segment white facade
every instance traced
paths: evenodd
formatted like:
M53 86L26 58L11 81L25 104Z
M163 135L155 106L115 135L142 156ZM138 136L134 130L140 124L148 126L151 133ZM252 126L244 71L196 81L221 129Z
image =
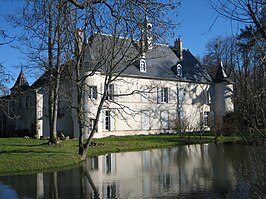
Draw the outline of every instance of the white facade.
M175 126L178 119L186 119L187 123L186 131L192 131L209 130L209 126L205 125L203 130L203 116L204 112L210 112L210 106L208 103L208 96L207 94L211 84L204 84L153 79L130 77L121 77L115 81L113 85L114 96L112 100L106 101L103 108L98 126L98 130L94 137L103 137L113 135L127 135L167 133L175 131ZM89 87L96 87L97 91L97 96L91 97L90 92L84 97L85 101L85 118L91 118L86 121L91 121L95 118L97 109L103 90L103 84L105 76L98 73L95 75L88 78L86 84L88 88L84 90L90 90ZM88 127L91 124L87 123Z
M82 72L85 78L83 101L83 111L85 122L84 137L88 138L88 133L92 130L99 104L104 92L104 84L110 61L117 66L117 70L123 71L107 88L109 94L103 106L97 127L97 131L94 137L118 136L144 134L156 134L161 133L206 131L218 126L222 126L222 118L228 112L233 110L232 94L233 86L228 79L222 67L218 68L216 79L212 81L206 71L189 51L182 48L182 40L178 40L174 47L163 45L155 44L138 58L138 49L130 40L125 39L114 48L116 57L110 58L109 48L113 47L111 37L102 34L96 35L85 53ZM26 131L30 136L49 137L49 124L48 79L46 73L31 86L29 86L22 70L12 90L24 90L6 97L12 102L17 102L13 112L17 112L15 118L7 118L3 112L0 116L0 136L11 136L6 132L19 131ZM60 86L57 131L71 138L79 136L79 124L77 114L77 97L76 84L67 78L62 81ZM30 106L30 111L27 104L27 95L31 95ZM134 56L134 62L128 61ZM93 72L99 65L102 66Z

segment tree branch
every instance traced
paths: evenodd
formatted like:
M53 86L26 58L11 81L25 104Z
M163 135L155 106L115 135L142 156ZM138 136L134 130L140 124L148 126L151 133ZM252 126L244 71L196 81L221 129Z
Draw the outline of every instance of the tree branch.
M254 22L258 30L261 34L265 41L266 39L266 34L265 30L261 25L254 12L250 4L250 3L247 4L248 10L248 12L250 16Z

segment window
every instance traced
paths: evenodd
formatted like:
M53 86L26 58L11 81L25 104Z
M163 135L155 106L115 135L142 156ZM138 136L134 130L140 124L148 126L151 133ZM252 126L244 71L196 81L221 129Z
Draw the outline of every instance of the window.
M177 64L177 74L175 74L179 77L183 76L182 75L182 66L179 64Z
M31 98L32 97L28 96L26 98L26 109L30 109L31 102Z
M168 111L162 111L161 114L161 120L162 128L165 129L169 129L169 115Z
M89 90L88 91L89 93L88 94L90 99L97 99L97 87L95 86L89 86Z
M168 102L168 88L161 88L161 102L169 103Z
M95 121L95 119L89 119L89 131L92 132ZM98 131L96 126L96 133Z
M150 126L150 115L149 111L143 111L142 114L142 129L145 130L149 130Z
M111 116L110 111L105 111L105 129L110 131L111 129Z
M160 185L163 185L159 188L163 188L164 191L168 191L170 189L171 185L171 181L170 174L161 174L159 175Z
M112 169L112 158L111 154L107 154L106 157L106 173L109 174L111 173Z
M145 72L146 74L146 61L144 59L140 59L140 72Z
M210 105L211 103L211 95L210 91L203 90L201 93L201 99L202 103Z
M102 118L103 128L102 126L103 130L105 130L112 131L114 128L114 116L113 112L109 110L106 110L102 112Z
M119 188L116 183L117 182L108 182L106 183L107 182L103 183L103 188L102 186L103 194L103 198L120 198L119 192L120 192Z
M142 89L142 95L141 93L142 99L142 101L147 101L149 97L149 95L150 89L146 86L145 85Z
M168 103L169 97L169 89L167 88L159 88L158 91L158 102L161 103Z
M114 99L114 84L110 84L108 87L107 94L107 100L113 101Z
M209 112L204 112L203 115L203 125L204 127L208 127L209 125Z
M98 170L99 168L99 163L98 156L94 156L90 158L91 162L90 161L91 165L90 169L93 170Z

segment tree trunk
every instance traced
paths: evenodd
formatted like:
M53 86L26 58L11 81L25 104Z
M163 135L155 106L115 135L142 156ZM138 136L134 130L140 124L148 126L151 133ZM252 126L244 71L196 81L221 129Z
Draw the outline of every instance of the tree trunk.
M81 158L82 161L86 160L87 154L87 149L86 147L85 149L83 144L80 144L79 147L79 154Z
M56 74L52 74L55 76L54 81L54 86L51 88L53 88L51 92L53 92L53 104L50 105L54 108L51 109L52 113L52 117L50 125L51 126L50 137L49 143L54 144L58 144L57 135L57 123L59 95L59 91L61 74L61 50L62 46L61 39L62 41L61 34L61 14L62 16L61 0L59 0L58 3L59 4L58 9L58 15L56 27L54 31L54 33L56 36L56 48L57 46L56 61L55 70ZM52 52L54 50L52 49L48 49Z

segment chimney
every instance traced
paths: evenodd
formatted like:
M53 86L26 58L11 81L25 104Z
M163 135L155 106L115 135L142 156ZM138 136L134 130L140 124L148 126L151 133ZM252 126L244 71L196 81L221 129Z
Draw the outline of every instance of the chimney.
M177 56L178 56L181 62L183 60L182 49L183 49L182 46L182 41L180 37L177 39L176 40L174 44L174 48L175 48L177 52Z
M147 23L146 26L146 48L150 50L151 48L152 50L152 39L153 41L152 34L152 24L148 22L145 23Z
M148 22L147 16L144 21L143 26L141 32L141 45L140 43L142 50L142 52L147 52L147 51L152 49L152 44L153 40L152 33L152 24Z

